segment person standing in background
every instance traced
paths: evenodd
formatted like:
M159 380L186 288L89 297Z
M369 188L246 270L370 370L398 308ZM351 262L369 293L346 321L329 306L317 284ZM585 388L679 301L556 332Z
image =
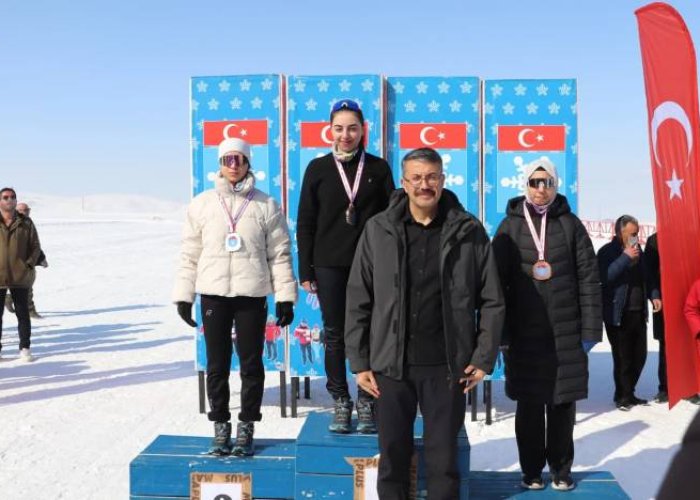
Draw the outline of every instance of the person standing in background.
M31 281L32 285L28 290L28 304L30 317L34 319L42 319L43 317L37 312L33 296L33 286L36 276L36 270L35 268L31 270L32 277ZM18 213L23 215L28 218L30 217L31 209L27 203L19 202L21 203L17 203L16 209ZM15 311L11 294L7 294L5 297L5 306L8 311L14 313ZM43 267L48 267L48 263L45 255L42 249L37 265Z
M21 214L16 210L17 196L13 188L6 187L0 190L0 298L3 304L8 290L12 297L18 322L20 359L27 362L35 360L30 351L31 337L31 322L28 303L29 291L33 283L34 275L33 271L40 259L41 249L38 233L31 219ZM4 308L0 307L0 340L2 333L2 319Z

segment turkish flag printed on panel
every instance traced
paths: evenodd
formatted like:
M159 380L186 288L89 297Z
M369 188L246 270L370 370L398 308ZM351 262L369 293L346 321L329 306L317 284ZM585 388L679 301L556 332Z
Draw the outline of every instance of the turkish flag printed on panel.
M502 125L498 127L498 151L561 151L565 150L566 144L566 133L565 126L561 125L529 125L507 126Z
M671 407L681 399L700 392L700 361L697 332L692 332L686 323L683 308L690 286L700 275L700 222L698 172L700 165L700 126L698 112L698 89L695 51L686 25L678 13L669 5L654 3L636 11L638 21L649 121L650 154L656 212L661 275L662 300L665 329L669 400Z
M229 121L204 122L204 146L216 146L222 141L227 138L240 138L252 145L263 145L268 144L268 124L267 120L233 120Z
M399 130L400 138L399 142L401 149L412 149L428 147L439 149L463 149L467 147L467 127L465 123L422 123L418 124L410 123L402 123Z
M333 144L333 139L331 131L331 126L329 122L301 122L301 148L327 148ZM366 122L364 126L363 144L367 145L368 130Z

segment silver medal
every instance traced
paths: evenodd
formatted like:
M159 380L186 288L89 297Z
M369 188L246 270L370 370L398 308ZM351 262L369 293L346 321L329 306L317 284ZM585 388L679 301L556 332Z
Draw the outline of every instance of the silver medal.
M235 252L239 251L242 245L242 241L240 235L234 232L235 233L228 233L226 237L226 250L230 252Z

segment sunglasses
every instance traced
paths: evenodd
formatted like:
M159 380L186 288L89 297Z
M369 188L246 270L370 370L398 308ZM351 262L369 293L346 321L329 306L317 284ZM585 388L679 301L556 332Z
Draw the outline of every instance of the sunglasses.
M2 200L16 200L16 196L14 195L3 195L2 198Z
M555 187L555 179L551 178L539 178L529 179L528 182L529 187L536 189L543 187L548 189Z
M245 157L241 155L227 155L221 158L221 164L227 167L240 166L245 163Z

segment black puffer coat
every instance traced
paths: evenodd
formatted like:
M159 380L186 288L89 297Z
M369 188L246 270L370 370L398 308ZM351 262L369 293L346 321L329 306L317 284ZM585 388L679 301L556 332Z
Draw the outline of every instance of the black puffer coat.
M581 341L600 341L602 337L601 290L597 261L591 241L581 221L572 213L565 197L558 194L548 210L545 258L552 267L552 279L545 281L535 281L532 276L532 266L539 258L523 212L524 197L513 198L508 203L507 216L500 225L493 243L506 302L506 324L502 342L509 346L506 355L506 394L513 400L558 404L585 399L588 393L588 360ZM530 210L538 235L542 218Z

